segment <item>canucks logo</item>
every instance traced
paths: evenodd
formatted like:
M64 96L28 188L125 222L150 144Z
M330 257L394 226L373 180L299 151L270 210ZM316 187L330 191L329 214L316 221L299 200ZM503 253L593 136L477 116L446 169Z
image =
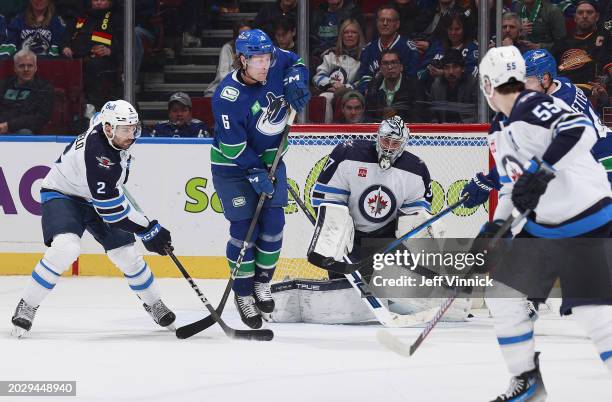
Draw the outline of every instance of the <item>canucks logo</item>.
M396 199L392 191L385 186L379 185L375 185L367 188L362 194L359 200L359 208L361 213L364 218L371 222L378 223L384 222L395 213L397 204Z
M288 117L286 105L283 95L277 96L270 92L266 93L267 106L261 108L262 112L259 117L256 126L257 130L261 132L262 134L270 136L277 135L283 131L287 117Z

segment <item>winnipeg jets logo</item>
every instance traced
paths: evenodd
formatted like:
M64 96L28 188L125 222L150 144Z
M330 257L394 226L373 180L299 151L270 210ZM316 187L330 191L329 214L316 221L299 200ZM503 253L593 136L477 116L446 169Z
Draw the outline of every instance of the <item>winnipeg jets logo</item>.
M523 173L523 169L521 163L514 157L509 155L502 158L502 162L507 175L513 181L511 182L516 182L520 177Z
M262 112L259 117L256 126L257 130L261 132L262 134L270 136L279 134L283 131L287 117L287 112L286 103L282 95L278 96L274 95L271 91L266 94L267 106L262 108Z
M375 185L366 189L362 194L359 201L359 207L362 214L368 221L378 223L386 221L391 215L395 213L397 204L396 199L392 191L388 188L382 185Z
M111 165L112 166L116 164L113 162L108 158L104 156L100 156L102 157L96 157L96 159L98 162L98 166L99 166L106 169L110 169Z

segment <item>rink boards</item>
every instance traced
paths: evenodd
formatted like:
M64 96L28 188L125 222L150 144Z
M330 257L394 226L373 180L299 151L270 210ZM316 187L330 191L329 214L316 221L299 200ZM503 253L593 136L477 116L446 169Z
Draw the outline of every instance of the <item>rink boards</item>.
M194 277L207 278L222 278L227 276L227 266L224 256L228 232L228 222L223 218L221 205L213 187L210 169L211 139L142 138L132 149L133 160L127 187L147 216L158 220L171 231L176 254L183 257L183 261ZM42 180L54 162L74 137L38 136L34 137L0 136L0 275L29 274L44 250L40 225L40 188ZM412 127L413 137L409 149L427 162L434 184L434 212L455 200L464 183L478 171L487 170L489 161L486 143L486 126L421 125ZM289 177L301 196L308 202L311 188L333 146L350 138L375 133L374 125L340 126L302 125L294 129L290 149L285 157ZM286 222L282 257L303 258L311 235L311 228L292 200L285 210ZM87 233L82 242L82 255L74 272L83 275L118 276L119 272L107 259L102 249ZM448 236L471 236L488 217L488 204L473 210L462 210L446 219ZM157 276L176 277L180 275L168 257L149 255L138 241L137 247L143 252Z

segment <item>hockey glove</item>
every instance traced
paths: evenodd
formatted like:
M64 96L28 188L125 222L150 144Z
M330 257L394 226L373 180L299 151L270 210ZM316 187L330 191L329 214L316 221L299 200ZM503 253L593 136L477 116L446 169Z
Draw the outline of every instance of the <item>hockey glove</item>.
M510 240L496 241L494 244L492 239L499 231L505 221L499 220L492 222L488 222L483 225L480 232L477 236L472 245L470 252L475 255L479 254L484 257L482 258L483 264L476 263L473 268L474 273L484 273L488 272L495 267L510 248ZM504 239L508 239L512 238L511 230L508 230L500 236Z
M485 203L488 200L490 192L496 187L494 182L487 176L480 172L467 184L464 187L460 196L468 195L469 198L462 204L466 208L473 208Z
M144 232L136 233L140 238L148 251L156 253L160 255L167 255L167 248L172 251L171 238L170 232L159 224L157 220L152 220Z
M477 239L486 239L493 238L501 228L504 222L501 220L497 220L493 222L488 222L483 225L480 232L477 237ZM501 238L510 238L511 234L510 230L509 230L502 234Z
M268 170L261 168L248 169L247 178L257 194L259 195L265 193L269 197L273 196L274 191L274 187L272 181L268 177Z
M554 174L551 169L547 167L540 161L533 159L531 162L530 168L526 169L514 185L512 192L512 201L515 207L522 213L528 210L533 210L537 207L540 198L545 192L549 182L554 178Z
M307 104L311 96L308 87L308 78L306 74L295 68L290 68L286 73L284 79L284 91L285 99L297 113L301 112Z

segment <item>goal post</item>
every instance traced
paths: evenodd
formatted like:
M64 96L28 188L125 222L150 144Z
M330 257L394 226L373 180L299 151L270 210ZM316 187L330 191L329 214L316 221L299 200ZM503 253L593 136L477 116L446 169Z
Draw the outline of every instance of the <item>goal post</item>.
M445 207L457 201L464 185L479 171L489 172L490 159L487 141L488 124L457 125L453 124L416 124L409 126L411 134L406 150L420 157L427 165L431 176L433 196L431 213L436 214ZM357 124L355 125L297 125L292 128L289 152L283 157L286 164L289 183L312 211L311 197L314 185L327 160L328 156L336 145L351 140L375 140L378 124ZM306 261L306 254L313 228L290 195L289 204L285 209L286 222L280 260L273 281L298 278L319 279L328 277L326 271L313 266ZM475 236L484 222L489 218L490 209L488 203L475 208L458 207L450 216L444 218L446 237L471 238Z

